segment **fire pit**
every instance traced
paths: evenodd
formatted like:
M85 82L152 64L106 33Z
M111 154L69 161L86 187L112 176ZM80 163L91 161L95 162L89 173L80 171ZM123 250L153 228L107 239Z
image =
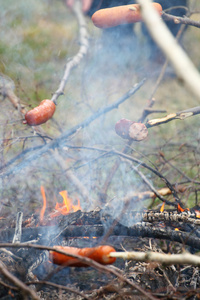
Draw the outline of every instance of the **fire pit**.
M111 297L115 295L122 297L133 297L142 293L145 298L156 299L157 295L164 295L169 290L179 298L188 293L185 284L186 277L189 287L194 279L196 266L178 269L175 265L165 267L157 262L146 261L142 262L123 260L117 259L113 266L104 266L89 259L84 255L82 259L85 265L89 264L90 268L67 267L63 264L57 266L49 260L49 250L55 251L54 245L68 245L68 250L74 247L84 249L89 246L94 248L98 245L107 244L113 246L118 253L130 253L125 251L139 250L144 252L149 251L167 253L172 245L176 254L183 250L183 246L192 251L200 247L199 231L198 227L200 223L198 209L165 211L162 206L161 211L131 211L135 224L129 227L120 224L120 220L113 219L111 215L107 214L106 210L98 209L88 212L83 212L72 205L66 191L60 192L63 196L63 204L56 205L52 212L45 210L47 202L43 188L41 188L43 199L43 206L40 212L23 221L23 214L18 212L15 227L1 229L1 258L4 277L1 290L1 298L8 294L16 298L26 294L36 299L42 297L49 299L57 297L57 292L64 297L74 298L79 297L90 299L95 298L100 299L104 296ZM179 288L175 290L174 286L180 271ZM76 211L70 213L70 206ZM14 283L17 287L11 286L10 282ZM123 268L126 273L121 273ZM9 274L4 274L6 269ZM56 248L62 252L63 249ZM167 266L167 260L164 261ZM71 255L77 254L72 252Z

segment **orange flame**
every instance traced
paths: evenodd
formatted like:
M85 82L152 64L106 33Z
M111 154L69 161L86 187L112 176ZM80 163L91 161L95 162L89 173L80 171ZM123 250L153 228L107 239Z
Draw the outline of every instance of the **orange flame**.
M59 192L63 199L63 203L60 203L56 202L55 208L54 212L50 213L49 216L50 218L54 218L62 214L62 215L66 215L70 213L71 212L75 212L81 209L80 200L78 199L77 201L79 202L75 205L73 204L73 200L68 197L68 194L66 190ZM46 198L45 191L43 186L41 186L41 192L43 200L43 204L42 208L40 212L40 224L43 224L44 219L44 215L46 210L47 203Z
M74 212L81 209L80 202L79 198L78 200L78 204L76 205L71 204L73 203L72 199L70 199L66 190L59 192L63 199L63 203L56 203L55 208L56 211L50 214L50 217L53 218L62 214L62 215L66 215L70 213L70 212Z
M62 204L58 206L58 210L62 213L61 214L65 215L68 214L71 209L71 200L68 196L68 194L66 190L62 191L58 193L63 197L63 206Z
M177 211L180 212L189 211L189 208L183 209L178 202Z
M72 205L72 208L74 212L75 212L81 209L80 202L79 198L78 200L78 204L76 205Z
M40 213L40 223L44 222L43 221L46 208L46 198L45 191L43 186L41 186L41 192L43 200L43 206Z
M195 210L196 218L200 218L200 211L199 210Z
M165 203L164 201L160 209L161 214L164 210L165 204Z

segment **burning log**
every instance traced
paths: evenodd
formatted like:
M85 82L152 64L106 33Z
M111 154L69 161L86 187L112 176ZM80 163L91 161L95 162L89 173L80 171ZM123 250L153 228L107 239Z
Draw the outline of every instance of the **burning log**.
M27 276L29 279L34 280L34 275L32 272L42 263L48 260L48 251L59 251L60 248L56 247L56 248L39 245L35 245L24 243L30 236L35 238L40 237L37 242L47 243L50 241L55 244L55 237L59 236L61 240L70 239L74 237L82 238L95 236L97 239L93 241L96 245L99 241L98 237L104 237L106 233L104 228L110 228L110 224L113 220L110 216L106 216L102 211L98 211L87 213L78 211L67 215L62 219L66 218L66 225L61 224L57 226L43 226L31 228L23 228L22 243L20 244L11 244L5 243L0 245L0 247L13 247L25 249L28 248L33 248L42 250L42 252L35 261L35 255L31 260L31 255L29 255L29 261L33 262L29 268ZM184 224L189 220L199 221L197 216L194 210L178 213L174 211L161 213L152 211L150 212L135 212L135 221L141 220L141 216L148 224L138 223L130 227L127 227L117 223L111 233L112 242L119 238L119 236L128 238L133 237L149 237L174 241L199 249L200 245L200 239L197 235L196 237L194 228L189 228L188 232L178 231L174 230L172 226L167 226L168 222L172 222L179 223L179 225ZM87 263L94 267L95 267L104 272L113 272L111 273L119 277L119 272L114 271L104 266L100 267L86 258L82 257L84 264ZM70 247L64 251L59 253L78 258L70 253ZM130 284L128 278L122 276L121 280L125 281L129 286ZM86 220L90 218L91 215L90 225L79 225L81 223L86 224ZM137 285L133 282L131 286L141 292ZM1 239L5 239L5 231L0 234ZM95 226L95 219L99 224ZM153 227L149 222L154 222ZM13 228L12 235L15 233ZM200 225L198 222L195 226ZM190 234L192 230L194 234ZM34 284L33 280L30 284Z
M183 242L187 245L200 250L200 238L190 234L190 232L176 231L172 227L168 227L162 228L157 225L153 226L149 225L151 224L139 223L129 227L124 226L118 223L113 229L109 236L117 236L142 237L155 238L160 239L164 239L178 242L182 244ZM30 239L30 236L35 237L42 244L46 243L50 240L53 240L57 236L65 238L68 237L102 237L106 234L104 225L70 225L63 229L62 233L60 235L59 229L55 226L48 227L44 226L33 228L24 228L22 242L25 242ZM14 233L14 229L8 229L1 232L0 242L11 241ZM194 227L189 230L195 232ZM182 222L185 218L180 218ZM165 216L162 215L164 220L165 222ZM176 221L179 220L177 216Z

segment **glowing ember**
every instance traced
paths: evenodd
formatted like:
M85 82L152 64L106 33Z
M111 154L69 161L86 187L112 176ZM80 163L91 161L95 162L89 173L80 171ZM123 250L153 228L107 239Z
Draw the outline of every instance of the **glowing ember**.
M46 208L46 198L45 191L43 186L41 186L41 192L43 200L43 206L40 213L40 223L44 222L43 221Z
M164 210L165 204L165 203L164 201L160 209L161 214Z
M175 228L175 231L179 231L179 229L177 228Z

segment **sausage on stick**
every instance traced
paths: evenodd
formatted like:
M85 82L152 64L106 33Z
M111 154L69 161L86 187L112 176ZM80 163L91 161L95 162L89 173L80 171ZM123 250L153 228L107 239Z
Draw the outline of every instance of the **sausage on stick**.
M31 126L34 126L42 124L48 121L53 115L55 111L56 107L56 106L53 101L49 100L50 99L45 99L36 107L26 113L25 116L26 123Z
M60 250L62 250L75 255L78 255L92 259L97 262L104 265L111 264L115 262L116 258L112 258L108 255L112 252L116 252L114 248L110 246L106 245L90 248L80 248L64 246L56 246L53 248ZM79 261L78 259L52 251L50 251L50 261L54 263L55 264L66 266L77 267L87 267L88 265Z
M92 16L92 20L95 26L101 28L106 28L113 27L124 24L128 24L137 22L142 21L142 16L140 10L140 5L138 4L127 5L114 7L111 8L101 9L95 12ZM162 11L162 6L158 3L152 3L153 7L159 12L160 16Z

